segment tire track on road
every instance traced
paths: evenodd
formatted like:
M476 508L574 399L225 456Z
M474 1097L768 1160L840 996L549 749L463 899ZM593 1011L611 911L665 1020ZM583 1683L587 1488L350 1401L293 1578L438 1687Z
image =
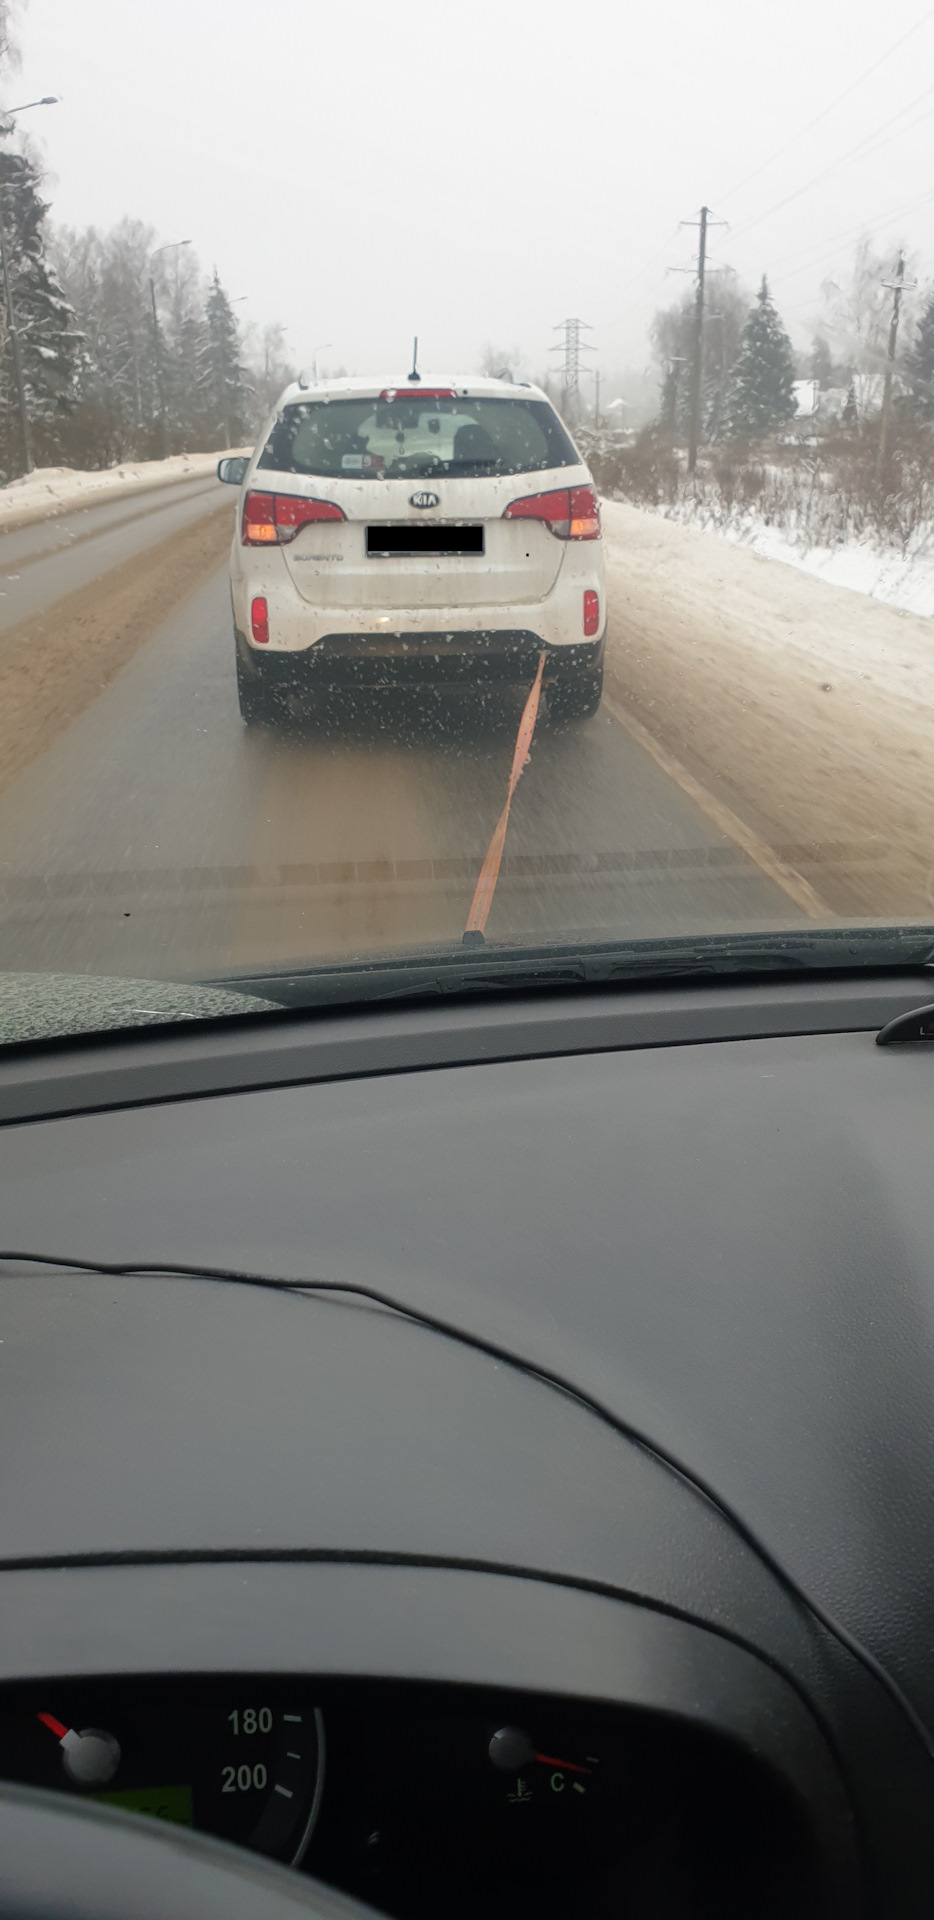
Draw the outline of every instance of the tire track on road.
M231 509L225 505L51 605L0 635L0 791L88 705L133 655L221 562L231 539Z

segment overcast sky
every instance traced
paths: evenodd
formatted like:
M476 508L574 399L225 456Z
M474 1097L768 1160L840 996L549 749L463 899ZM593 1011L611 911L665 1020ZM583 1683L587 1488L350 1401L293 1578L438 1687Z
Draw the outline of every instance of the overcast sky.
M324 363L403 371L417 330L426 369L475 367L484 342L520 347L531 371L547 366L554 325L570 313L588 321L605 372L648 363L648 318L687 283L664 270L689 262L697 234L680 226L705 201L731 226L712 233L714 258L731 263L752 286L766 270L795 341L806 343L823 276L844 271L861 225L881 241L910 240L927 276L934 271L934 9L914 0L786 0L777 8L746 0L560 0L326 0L32 0L21 16L22 71L6 94L10 105L52 91L63 103L26 116L47 160L55 219L107 227L129 213L151 223L163 241L190 236L206 269L216 265L242 316L286 323L291 356L301 365L325 342Z

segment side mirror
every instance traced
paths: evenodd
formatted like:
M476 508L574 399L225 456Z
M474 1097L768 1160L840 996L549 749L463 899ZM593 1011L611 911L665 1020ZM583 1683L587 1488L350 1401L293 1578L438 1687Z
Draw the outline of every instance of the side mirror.
M217 477L219 481L236 486L241 486L249 465L249 456L231 456L220 460L217 467Z

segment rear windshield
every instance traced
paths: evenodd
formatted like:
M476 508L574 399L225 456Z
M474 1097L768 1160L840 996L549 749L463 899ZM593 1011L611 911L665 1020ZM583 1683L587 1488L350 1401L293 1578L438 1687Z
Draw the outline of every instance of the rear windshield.
M283 408L258 463L259 468L317 476L428 477L435 475L515 475L580 464L580 456L547 400L498 397L430 399L407 394L390 402L367 399L312 400Z

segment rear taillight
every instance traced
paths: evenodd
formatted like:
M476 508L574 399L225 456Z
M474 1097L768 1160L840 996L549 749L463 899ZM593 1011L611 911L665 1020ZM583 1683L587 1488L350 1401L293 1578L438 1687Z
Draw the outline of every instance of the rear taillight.
M533 518L545 522L557 537L565 539L594 539L600 536L599 508L594 489L590 485L545 492L515 500L506 507L503 518Z
M288 495L252 491L247 493L244 505L242 527L242 544L257 546L289 543L304 524L323 521L342 521L346 518L340 507L332 502Z
M251 629L254 642L261 645L268 644L269 640L268 605L265 597L254 597L251 604Z
M599 507L595 491L590 485L570 489L570 539L594 539L600 536L600 526Z

